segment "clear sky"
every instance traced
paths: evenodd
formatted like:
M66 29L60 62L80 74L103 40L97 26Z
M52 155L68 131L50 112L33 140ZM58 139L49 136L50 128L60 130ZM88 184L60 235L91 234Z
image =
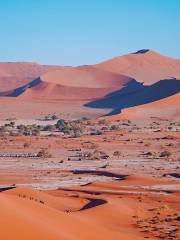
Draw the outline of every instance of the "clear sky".
M165 55L180 58L180 0L0 0L0 61L32 61L47 64L75 65L96 63L103 60L145 48L153 49Z

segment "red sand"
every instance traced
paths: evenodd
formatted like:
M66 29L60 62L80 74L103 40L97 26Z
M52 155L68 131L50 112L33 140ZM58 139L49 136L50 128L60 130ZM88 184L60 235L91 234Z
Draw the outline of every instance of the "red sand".
M24 85L38 77L42 74L53 70L63 68L59 66L40 65L36 63L24 62L1 62L0 65L0 92L4 92L21 86Z
M106 94L121 88L132 79L122 75L106 72L108 71L98 70L92 67L88 70L72 68L53 71L45 74L40 77L40 81L37 85L26 90L24 93L20 94L20 97L24 99L30 98L41 99L43 98L48 99L57 99L62 100L66 99L66 100L70 99L77 100L85 100L97 98L102 97Z
M111 182L96 182L86 186L68 187L60 190L38 191L27 188L17 188L0 192L0 240L82 240L86 239L105 240L141 240L147 238L152 240L159 239L180 239L179 232L179 223L176 218L179 214L179 189L171 190L144 189L143 186L165 185L172 185L178 186L178 178L171 180L166 178L166 173L177 173L177 165L171 164L178 162L178 132L174 132L173 144L167 139L168 131L164 130L159 132L153 131L148 134L141 129L138 133L128 128L117 133L108 132L101 135L93 136L89 135L78 138L54 137L31 137L23 136L16 137L10 136L1 138L2 151L24 151L23 145L26 140L30 141L36 151L44 146L54 150L57 159L50 160L16 159L7 160L2 157L3 169L1 179L1 184L24 183L34 183L38 174L39 179L45 174L53 178L53 173L60 182L60 177L74 173L52 170L48 167L61 159L63 151L72 148L83 148L85 143L91 142L104 151L112 152L123 149L122 159L117 161L122 171L140 174L140 176L130 176L123 180ZM0 115L1 119L13 117L23 119L34 120L49 113L55 112L59 114L65 114L67 118L82 118L83 116L98 117L108 112L107 109L93 109L83 106L90 100L103 97L107 94L121 89L134 78L138 81L150 85L162 79L176 78L180 80L180 61L166 57L152 51L147 51L143 53L130 54L91 66L82 66L75 68L69 67L43 66L33 63L0 63L0 92L8 91L14 93L13 89L26 85L16 98L0 97ZM127 119L144 121L156 116L171 120L179 118L180 93L157 101L123 110L121 114L106 118L113 120ZM134 159L142 160L142 153L146 151L161 151L169 149L169 145L172 153L172 159L163 159L163 164L167 163L164 168L157 164L158 159L154 157L145 159L136 165L131 165L131 160L134 164ZM43 173L43 169L38 169L35 173L36 167L42 160L47 172ZM151 175L155 178L144 177L143 173L147 172L147 165ZM36 86L29 87L29 83L38 78ZM157 176L162 176L165 172L165 177L159 180ZM24 171L19 173L17 166ZM74 170L79 163L74 163ZM67 161L62 164L73 164ZM162 137L166 137L166 140L161 141ZM12 163L16 161L17 167ZM111 166L107 164L106 170ZM76 176L81 179L82 175ZM162 122L157 126L161 127ZM101 167L98 171L102 171Z
M161 55L153 51L149 51L145 53L133 54L129 54L111 59L96 65L96 67L102 69L126 75L136 79L138 81L143 82L148 85L163 79L168 79L174 77L175 77L180 80L180 60L178 60L164 56Z
M179 193L174 193L173 196L154 195L141 195L141 192L136 196L115 192L119 190L135 184L139 186L158 184L170 184L171 182L158 180L148 179L140 177L131 177L122 183L116 182L93 184L83 187L71 188L76 196L76 198L72 197L62 190L50 191L46 193L28 189L24 189L18 188L0 193L0 224L1 228L0 235L0 239L13 240L11 239L25 240L23 239L31 240L48 239L46 240L81 239L100 239L104 240L117 239L129 240L134 239L140 240L145 238L156 239L155 236L163 236L163 232L158 230L158 225L155 230L149 223L154 216L159 221L160 228L166 227L166 223L160 222L160 218L164 218L168 216L174 216L177 212L179 197ZM105 200L104 204L80 211L73 209L72 205L73 201L76 206L81 207L85 206L90 199L98 199ZM149 209L155 209L157 208L162 209L159 218L156 210L149 211ZM172 219L171 223L178 228L178 222ZM99 196L93 195L93 192L102 192ZM147 225L148 231L142 231L144 227L143 225ZM103 193L103 188L109 191L108 193ZM80 192L83 190L89 192L88 194ZM140 227L138 221L144 224ZM164 201L168 202L165 208Z
M100 224L99 219L94 218L97 215L101 215L102 212L111 213L111 207L108 211L108 208L100 207L97 213L93 216L94 214L92 210L92 216L87 210L86 214L67 213L59 211L48 205L46 205L46 197L43 204L32 200L28 200L29 192L28 188L24 193L26 197L22 197L16 196L9 194L9 191L0 194L0 214L1 216L0 221L1 229L0 234L0 238L8 240L15 239L22 240L20 239L35 240L44 239L49 240L78 239L125 239L140 239L142 238L133 236L135 231L128 228L122 231L118 231L114 229L110 226L107 228L105 223ZM126 215L130 214L132 210L128 210L127 207ZM38 198L42 200L41 194L39 196L35 193ZM120 219L124 217L119 215ZM114 209L112 213L114 216Z
M180 107L179 109L180 103L180 93L178 93L174 95L164 99L150 103L125 109L119 114L113 116L107 117L110 120L124 120L122 119L140 120L142 121L146 119L150 119L150 117L162 117L166 119L179 119L180 117Z

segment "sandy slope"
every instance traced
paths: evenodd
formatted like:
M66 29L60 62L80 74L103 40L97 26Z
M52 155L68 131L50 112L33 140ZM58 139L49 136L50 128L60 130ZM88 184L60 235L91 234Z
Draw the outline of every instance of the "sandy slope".
M151 118L149 117L162 117L166 119L179 119L180 117L180 93L178 93L174 95L154 102L133 107L122 110L121 114L114 115L106 118L113 120L123 119L140 120L146 120Z
M166 99L179 91L180 67L180 60L178 60L163 56L151 50L140 50L138 52L122 56L91 66L87 65L76 67L43 66L33 63L0 63L0 96L12 96L19 100L12 105L18 105L19 101L24 106L31 104L28 111L32 113L33 109L37 109L35 101L37 100L42 102L42 107L39 112L37 115L43 113L42 110L49 106L49 101L53 100L53 106L52 111L58 108L62 113L64 110L64 105L68 105L68 112L80 116L85 112L89 117L93 111L93 116L99 116L107 113L112 114L116 114L122 111L125 112L128 107L130 113L140 105L141 112L144 112L142 107L155 101L155 103L150 105L152 110L159 99L164 99L167 108L169 103ZM9 105L9 99L1 98L0 101L6 105L2 110L2 116L7 108L12 109ZM154 111L148 110L148 117ZM172 108L168 107L167 112L172 112ZM147 86L143 86L140 82L144 82ZM16 111L23 111L24 107L23 108ZM162 112L167 111L164 107ZM82 102L77 106L77 102Z
M138 81L143 82L146 84L151 84L158 81L158 80L167 79L175 77L180 79L180 60L178 60L164 56L161 55L151 50L149 51L143 50L136 53L134 53L125 55L108 60L99 64L95 65L98 68L126 75L136 79Z
M25 197L10 194L11 190L0 194L0 216L1 214L0 223L1 228L0 235L0 239L13 240L17 239L19 240L23 239L30 240L42 239L51 240L72 239L70 240L91 239L103 240L106 239L122 239L127 240L133 239L142 239L139 237L134 237L133 235L135 231L134 230L130 231L127 229L123 231L120 231L111 227L112 226L107 227L105 223L99 224L99 220L94 221L96 215L100 215L102 213L107 210L106 214L111 212L111 204L108 208L100 207L97 214L92 213L90 217L88 211L83 217L83 214L73 213L67 213L54 209L53 207L46 203L48 197L43 194L43 199L45 199L43 203L42 203L28 199L29 193L33 194L32 192L24 189L23 192ZM42 199L42 194L37 192L33 195ZM112 213L113 215L114 213L115 208ZM91 216L94 215L93 220ZM120 216L121 219L124 216ZM19 191L17 188L17 192ZM107 221L111 221L110 219Z
M0 92L2 92L10 90L21 86L33 80L38 77L42 74L53 70L61 68L61 67L54 66L42 65L36 63L24 62L0 62Z
M141 187L148 186L175 184L178 186L178 182L171 180L164 180L149 178L141 176L132 176L122 181L95 183L82 187L70 187L60 190L53 190L44 192L25 188L18 188L0 193L0 239L11 240L37 240L43 239L50 240L82 240L86 239L105 240L119 239L126 240L140 240L146 238L153 240L157 236L163 236L166 230L162 231L162 229L171 225L177 228L179 224L175 219L177 215L179 198L179 191L175 191L168 195L162 193L167 191L159 190L160 194L155 190L146 190L146 195L140 193L144 191ZM160 221L161 218L168 218L169 215L174 220L168 221L168 226L166 221ZM157 226L150 222L155 218L158 222ZM150 210L158 208L161 209L158 216L156 210ZM135 187L136 195L130 192ZM124 190L129 191L129 193L123 193ZM160 232L158 229L158 225L161 230ZM153 191L158 194L152 194ZM96 203L92 204L95 199ZM139 223L143 224L140 227Z
M134 81L130 78L119 74L112 73L102 70L98 70L92 67L87 70L72 68L53 71L42 75L35 85L33 82L25 86L21 89L17 89L13 92L9 94L14 95L18 92L18 96L24 99L28 98L32 98L61 99L73 99L75 100L90 99L102 97L106 94L121 88L130 81Z
M20 196L18 197L24 198L24 197L30 200L36 201L38 202L42 201L44 203L48 206L55 209L59 210L63 212L68 208L73 210L74 211L80 210L88 201L88 200L78 198L70 197L72 196L67 197L63 196L57 197L47 194L42 191L36 191L31 189L23 188L16 188L18 189L13 189L6 192L6 194L16 196Z

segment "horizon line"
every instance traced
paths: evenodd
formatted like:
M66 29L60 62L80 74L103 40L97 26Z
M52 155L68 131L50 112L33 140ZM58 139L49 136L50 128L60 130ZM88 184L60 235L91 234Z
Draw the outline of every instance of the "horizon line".
M145 49L140 49L136 51L127 53L114 56L107 58L103 60L103 59L95 63L89 63L74 65L67 65L56 63L44 63L36 61L30 60L20 60L2 61L0 59L0 63L29 63L44 66L55 66L70 67L74 67L90 65L95 65L100 63L105 62L109 60L121 57L128 55L135 54L145 54L147 52L153 52L157 54L161 55L165 57L171 58L175 60L180 60L179 58L177 58L161 53L160 52L153 49L143 48Z

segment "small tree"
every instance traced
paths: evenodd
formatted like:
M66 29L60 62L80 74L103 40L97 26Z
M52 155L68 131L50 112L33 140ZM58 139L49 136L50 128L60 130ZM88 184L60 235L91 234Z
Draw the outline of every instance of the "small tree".
M10 127L14 128L15 126L15 122L13 121L11 121L9 125Z
M44 126L43 130L46 131L54 131L56 129L55 125L49 125L51 124Z
M53 156L48 152L48 150L47 149L42 149L38 152L37 157L44 158L49 158Z
M59 119L56 124L56 129L57 127L60 131L61 130L67 127L68 126L68 122L67 122L63 119Z
M98 121L98 124L102 125L100 124L105 125L109 123L109 121L105 119L102 119Z
M51 117L52 120L57 120L58 118L59 117L55 114L54 113Z
M120 151L116 151L113 153L113 157L114 156L118 158L121 156L121 152Z
M119 130L119 125L112 125L110 128L110 130Z
M39 136L40 134L40 129L33 129L32 131L32 135L35 136Z
M168 158L172 155L171 152L167 151L164 151L160 153L160 157L163 157Z
M23 144L24 149L25 148L29 148L30 147L30 143L27 143L27 142Z

